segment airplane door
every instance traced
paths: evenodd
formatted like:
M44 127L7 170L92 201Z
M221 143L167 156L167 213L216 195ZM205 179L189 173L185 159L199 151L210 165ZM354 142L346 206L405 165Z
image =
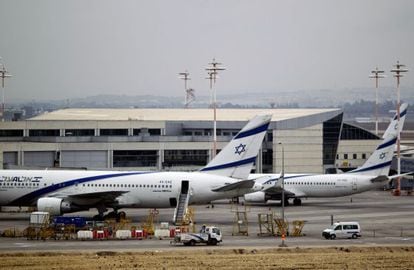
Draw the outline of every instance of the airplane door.
M183 180L181 183L181 194L188 194L189 188L189 181L187 180Z
M352 180L352 184L351 182L352 187L352 191L357 191L357 179L355 178L353 179Z

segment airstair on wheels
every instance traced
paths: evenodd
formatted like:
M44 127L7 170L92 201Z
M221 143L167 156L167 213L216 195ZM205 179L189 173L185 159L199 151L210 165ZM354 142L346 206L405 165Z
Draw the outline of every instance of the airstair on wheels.
M174 222L176 226L179 226L184 225L184 218L186 214L190 196L189 189L189 182L187 181L182 181L181 191L177 202L177 205L174 212L173 222Z

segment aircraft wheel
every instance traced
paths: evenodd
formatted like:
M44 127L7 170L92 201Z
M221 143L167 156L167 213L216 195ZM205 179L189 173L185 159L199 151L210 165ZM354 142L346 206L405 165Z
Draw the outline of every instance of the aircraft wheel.
M117 221L120 222L118 221L122 220L126 219L126 213L123 211L122 211L118 213L117 216Z
M118 218L118 214L114 211L111 211L113 212L109 212L106 216L105 214L104 219L116 219Z
M301 199L299 198L295 198L293 202L295 206L300 206L301 204Z

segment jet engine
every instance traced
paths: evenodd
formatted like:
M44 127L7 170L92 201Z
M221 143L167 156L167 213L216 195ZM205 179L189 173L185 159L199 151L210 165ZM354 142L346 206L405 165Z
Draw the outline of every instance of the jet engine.
M44 197L46 198L42 198L38 199L37 203L37 207L38 211L50 212L50 215L62 215L63 213L67 213L72 212L77 210L71 208L71 203L63 200L64 199L52 197Z
M266 195L266 193L262 191L260 191L256 192L247 194L244 195L244 199L246 202L261 203L266 203L270 198L270 196L268 195Z

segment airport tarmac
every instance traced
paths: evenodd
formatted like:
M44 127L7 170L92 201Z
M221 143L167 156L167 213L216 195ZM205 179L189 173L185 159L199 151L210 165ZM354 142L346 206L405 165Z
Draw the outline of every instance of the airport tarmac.
M404 191L402 196L397 197L391 195L390 191L372 191L348 197L334 198L302 199L302 206L291 206L285 207L285 217L290 222L294 220L305 220L305 225L303 229L304 236L298 237L287 237L285 242L289 247L354 246L385 246L396 245L405 246L414 246L414 196L408 196ZM223 232L223 243L216 247L206 247L211 248L275 248L281 243L281 237L259 236L258 214L272 211L279 216L281 212L280 204L276 202L265 206L256 205L247 207L248 225L249 236L232 236L234 225L234 207L226 201L220 201L214 203L214 208L208 205L193 206L195 210L196 229L203 224L218 226ZM93 240L89 241L71 240L67 241L63 240L26 240L26 238L0 238L0 252L21 251L73 251L86 250L90 251L99 250L137 250L157 250L188 249L188 247L170 245L170 240L166 239L126 240ZM334 221L358 221L362 228L362 237L358 239L328 240L321 237L322 230L330 226L332 214ZM30 213L0 213L0 231L12 228L22 230L28 226ZM127 216L132 220L130 225L139 225L144 222L148 213L148 209L126 209ZM174 209L159 209L158 222L166 222L172 219ZM97 211L75 213L70 215L92 217ZM239 205L239 210L244 210L243 206Z

